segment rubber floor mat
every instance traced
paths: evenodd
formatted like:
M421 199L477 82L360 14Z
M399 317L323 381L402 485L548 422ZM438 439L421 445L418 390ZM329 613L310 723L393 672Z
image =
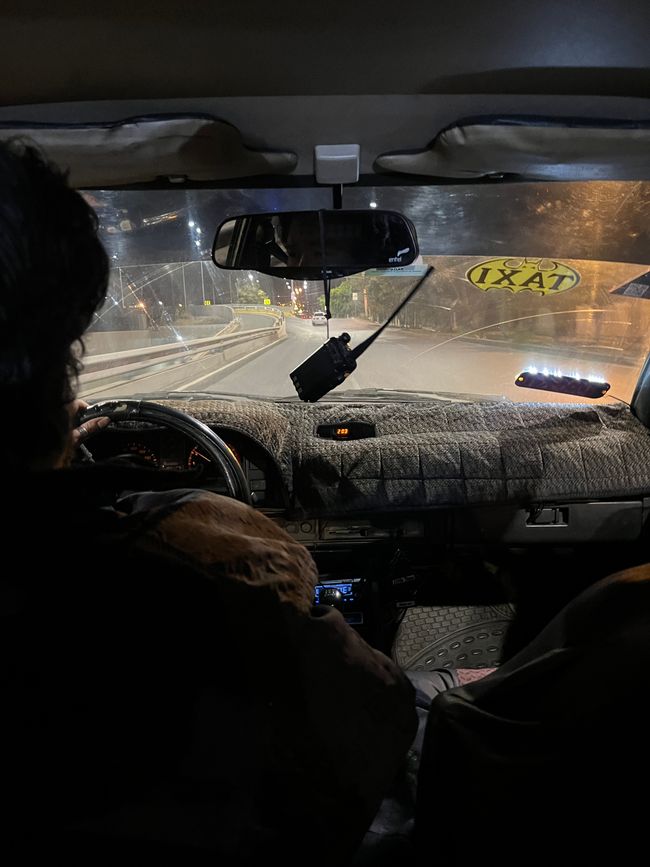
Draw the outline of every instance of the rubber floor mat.
M436 668L491 668L499 665L507 630L514 616L514 606L506 604L486 606L413 607L407 610L396 634L393 646L393 658L403 669L430 670Z

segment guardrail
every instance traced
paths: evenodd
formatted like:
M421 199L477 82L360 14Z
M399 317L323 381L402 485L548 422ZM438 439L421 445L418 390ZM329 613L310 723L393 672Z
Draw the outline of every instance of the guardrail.
M179 386L177 380L186 381L194 374L190 368L209 357L211 370L216 372L223 367L257 350L284 338L287 334L283 313L276 311L268 311L275 321L271 327L232 332L240 323L235 319L215 336L185 340L179 335L176 341L155 346L87 356L80 379L80 389L82 393L94 392L119 380L131 380L164 374L178 368L168 386L173 387ZM237 312L268 312L247 308L237 308Z

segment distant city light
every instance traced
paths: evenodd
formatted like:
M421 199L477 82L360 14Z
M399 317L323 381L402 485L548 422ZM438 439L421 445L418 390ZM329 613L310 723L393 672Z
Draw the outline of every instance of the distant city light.
M377 202L373 201L372 200L369 204L370 208L376 208L377 206Z
M193 220L189 220L191 221L188 221L188 225L191 229L192 228L195 226L195 222Z

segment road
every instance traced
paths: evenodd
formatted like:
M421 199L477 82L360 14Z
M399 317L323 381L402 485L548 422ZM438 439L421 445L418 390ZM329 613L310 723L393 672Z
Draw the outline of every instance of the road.
M514 384L517 374L529 366L563 368L568 373L578 368L580 375L603 374L612 385L610 395L629 401L638 375L637 368L622 364L593 363L589 369L558 351L553 354L515 350L500 343L456 338L450 340L434 333L390 327L358 361L358 367L336 391L378 387L400 389L504 395L516 400L576 400L575 396L549 395L542 391L518 388ZM193 371L191 380L173 386L174 390L193 390L272 397L295 396L295 390L288 374L328 339L326 326L313 326L310 321L287 317L287 337L219 371L212 371L209 357ZM330 334L337 335L346 330L351 336L351 348L373 333L374 326L363 320L331 319ZM265 316L246 315L245 328L260 328L267 320ZM146 390L145 384L141 382L132 386L131 395ZM130 396L127 384L121 388L120 397ZM162 392L164 388L158 379L155 390Z

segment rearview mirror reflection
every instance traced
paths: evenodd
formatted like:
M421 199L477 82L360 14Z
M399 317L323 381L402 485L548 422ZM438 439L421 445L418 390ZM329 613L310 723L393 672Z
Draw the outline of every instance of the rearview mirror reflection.
M253 270L279 277L314 280L347 276L373 268L395 268L411 264L418 256L418 242L413 224L402 215L392 211L336 210L320 210L244 215L231 218L220 225L217 231L212 253L213 262L220 268L230 270Z

